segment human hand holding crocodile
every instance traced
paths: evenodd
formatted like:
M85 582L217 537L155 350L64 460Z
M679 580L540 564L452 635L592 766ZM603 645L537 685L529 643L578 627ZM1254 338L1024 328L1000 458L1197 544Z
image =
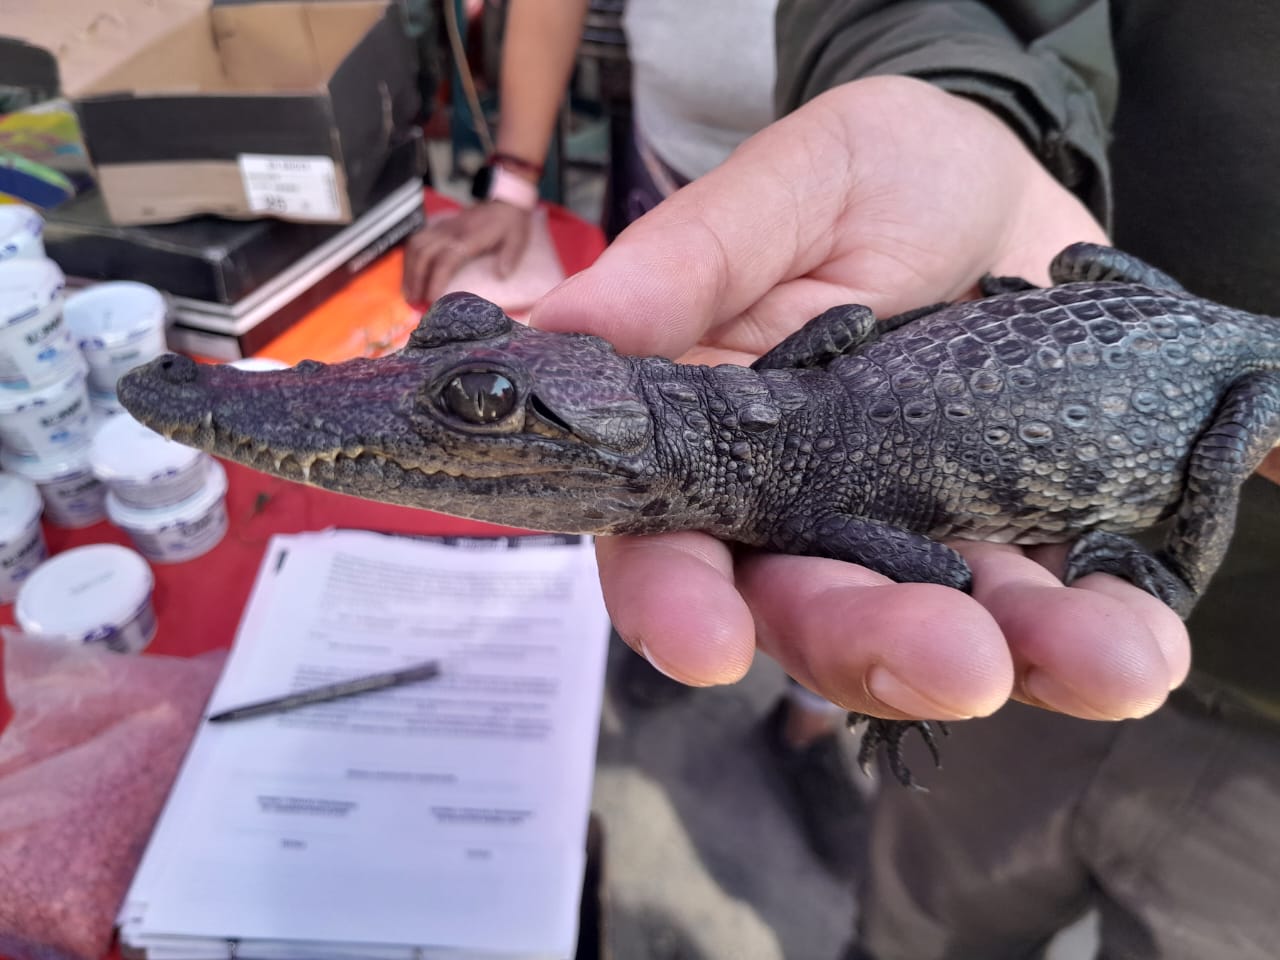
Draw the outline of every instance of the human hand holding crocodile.
M625 232L591 269L567 281L533 309L532 324L543 329L594 332L626 353L677 356L702 362L750 362L831 304L866 303L881 317L965 294L986 271L1044 281L1051 256L1073 240L1103 241L1104 231L1074 197L1051 179L1020 141L986 109L914 80L887 77L858 81L822 96L749 141L720 168L676 195ZM833 560L762 553L739 556L727 545L699 532L601 538L598 555L609 609L621 636L665 673L695 686L732 682L744 674L758 645L801 682L848 709L887 717L948 719L988 714L1013 697L1081 717L1138 717L1155 709L1188 672L1190 646L1180 619L1146 592L1108 574L1092 574L1065 588L1057 576L1066 548L954 543L973 569L973 596L930 584L897 584L865 568Z

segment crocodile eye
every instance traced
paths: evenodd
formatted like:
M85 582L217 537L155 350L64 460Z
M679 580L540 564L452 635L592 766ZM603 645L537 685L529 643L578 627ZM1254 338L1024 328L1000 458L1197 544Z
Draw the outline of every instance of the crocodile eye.
M488 424L501 420L512 412L516 403L516 390L514 384L505 376L493 372L476 371L459 374L447 382L440 396L446 409L461 420L478 424Z

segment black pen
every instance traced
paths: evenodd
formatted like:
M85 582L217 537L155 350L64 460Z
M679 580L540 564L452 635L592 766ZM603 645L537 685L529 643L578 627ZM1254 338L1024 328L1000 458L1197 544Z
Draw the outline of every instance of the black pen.
M206 719L211 723L218 723L283 712L308 705L434 678L440 673L439 661L430 661L418 665L387 672L339 682L230 709L211 715Z

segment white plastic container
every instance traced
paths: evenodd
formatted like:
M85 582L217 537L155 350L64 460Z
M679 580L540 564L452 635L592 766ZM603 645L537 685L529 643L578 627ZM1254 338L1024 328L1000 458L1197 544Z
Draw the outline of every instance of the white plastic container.
M10 474L0 474L0 603L10 603L15 599L22 584L48 555L40 522L42 501L34 484L24 478Z
M82 361L62 316L64 276L56 264L46 259L13 258L0 261L0 387L9 390L30 390L61 379Z
M95 402L114 404L117 381L124 373L166 352L165 329L167 306L164 296L156 289L145 284L129 281L110 281L96 284L67 296L63 310L64 319L73 337L89 364L89 388Z
M22 457L8 450L0 451L0 463L5 470L29 480L36 485L44 504L44 518L56 526L75 529L88 526L106 519L105 503L106 487L94 474L90 464L88 448L82 446L68 449L58 456L48 459Z
M154 577L146 562L133 551L115 544L95 544L67 550L38 567L20 588L14 612L19 627L26 633L75 643L101 644L119 653L138 653L153 640L157 625L152 604Z
M98 429L89 448L89 461L94 474L103 481L123 507L142 509L164 508L192 498L204 488L211 459L196 449L169 440L142 424L127 413L122 412L106 420Z
M91 441L93 417L88 396L84 360L77 358L77 365L67 374L53 382L31 390L0 390L0 440L5 448L21 456L56 459L71 448L87 445Z
M43 244L43 219L37 212L28 207L20 205L4 204L0 206L0 261L22 258L42 259L46 256Z
M199 557L214 548L222 539L228 529L228 517L225 498L227 483L225 471L218 462L210 460L206 483L196 495L179 503L155 509L142 509L123 504L113 491L107 494L106 509L111 522L127 532L139 551L154 563L180 563Z

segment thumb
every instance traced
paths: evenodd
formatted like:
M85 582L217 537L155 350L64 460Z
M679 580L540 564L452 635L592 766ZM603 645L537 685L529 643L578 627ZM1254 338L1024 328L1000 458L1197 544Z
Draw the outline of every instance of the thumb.
M588 332L602 336L626 354L679 356L695 344L716 324L738 316L778 284L819 266L830 245L831 228L849 186L836 172L847 169L847 145L798 113L778 121L746 142L719 167L673 195L626 229L591 267L564 282L532 307L530 324L546 330Z

